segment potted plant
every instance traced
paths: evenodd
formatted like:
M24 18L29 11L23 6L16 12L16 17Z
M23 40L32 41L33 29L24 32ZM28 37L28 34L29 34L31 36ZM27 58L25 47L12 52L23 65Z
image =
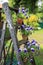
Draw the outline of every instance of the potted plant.
M32 28L28 26L26 28L26 25L22 25L21 28L22 37L25 41L26 40L28 39L28 35L32 34L31 33L31 30Z
M24 30L22 30L22 38L25 40L29 39L28 38L28 32Z

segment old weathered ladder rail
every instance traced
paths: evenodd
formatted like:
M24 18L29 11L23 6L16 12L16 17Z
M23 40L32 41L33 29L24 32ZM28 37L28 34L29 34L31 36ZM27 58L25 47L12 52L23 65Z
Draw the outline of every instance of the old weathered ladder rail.
M17 62L18 60L18 65L23 65L23 63L21 59L20 55L18 51L18 46L17 45L18 41L17 43L16 32L12 22L12 18L10 12L8 5L8 4L9 3L5 2L1 5L4 7L2 7L6 15L6 20L8 21L6 21L8 24L9 29L12 41L13 41L14 49L15 53L16 51Z

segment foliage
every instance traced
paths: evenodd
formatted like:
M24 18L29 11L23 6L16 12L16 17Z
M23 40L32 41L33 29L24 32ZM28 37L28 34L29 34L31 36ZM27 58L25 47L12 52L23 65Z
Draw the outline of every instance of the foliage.
M21 5L25 6L25 8L29 8L29 12L31 13L35 13L36 3L38 0L24 0L26 1L22 0L21 3Z
M36 14L39 19L43 19L43 13L36 13Z
M5 21L6 19L6 17L4 13L2 13L2 20Z
M6 39L10 39L10 33L8 28L6 28L5 37Z
M30 16L28 20L28 23L26 24L28 24L35 28L36 30L38 26L39 26L38 21L39 23L38 18L37 16L33 14L33 15Z
M38 17L37 16L33 14L33 16L32 14L29 18L29 22L33 22L31 23L36 22L38 21Z
M12 13L13 24L16 24L17 18L17 16L15 12Z
M22 18L23 20L24 16L23 13L19 13L17 16L19 17L17 18Z

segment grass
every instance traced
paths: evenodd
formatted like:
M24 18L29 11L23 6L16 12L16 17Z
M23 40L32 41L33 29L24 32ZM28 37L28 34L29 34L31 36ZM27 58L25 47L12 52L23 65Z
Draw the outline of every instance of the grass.
M36 31L31 35L29 37L30 40L35 39L40 45L40 52L39 56L35 56L36 65L43 65L43 29Z
M29 38L30 40L35 39L39 44L43 44L43 29L33 32L33 34L29 36Z

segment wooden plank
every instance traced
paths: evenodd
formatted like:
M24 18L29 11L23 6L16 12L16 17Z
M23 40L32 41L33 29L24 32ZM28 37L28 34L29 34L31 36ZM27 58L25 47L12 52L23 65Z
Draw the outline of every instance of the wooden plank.
M0 47L0 58L2 54L2 52L4 40L5 31L6 27L6 23L4 21L2 32L1 38Z
M6 2L4 3L3 4L3 8L6 15L6 19L8 24L11 37L13 42L14 48L15 53L16 52L17 61L20 63L17 65L23 65L23 63L21 59L20 55L18 51L18 45L17 47L18 42L16 38L15 28L14 27L12 21L13 23L12 19L8 5L8 3Z

